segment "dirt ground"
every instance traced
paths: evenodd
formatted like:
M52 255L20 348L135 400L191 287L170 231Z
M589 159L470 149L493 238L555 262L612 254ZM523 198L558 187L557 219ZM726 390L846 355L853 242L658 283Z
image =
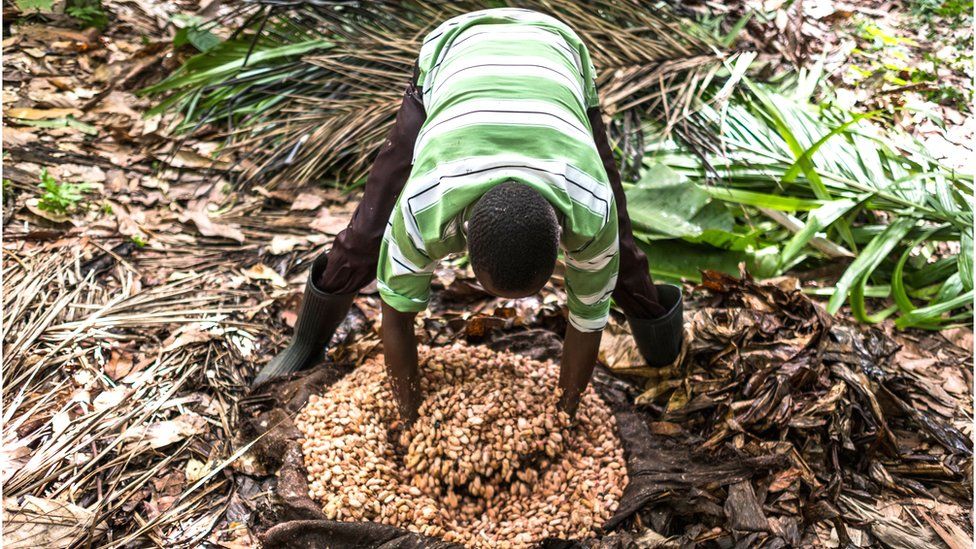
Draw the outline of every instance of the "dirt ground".
M220 139L179 139L168 116L143 117L152 104L137 91L177 67L180 56L172 51L170 14L208 8L192 2L105 2L113 17L105 33L77 29L69 19L12 19L5 6L3 107L3 440L0 452L6 542L12 547L125 546L250 547L281 518L274 449L251 438L260 422L301 404L302 393L249 394L248 385L256 370L289 340L309 262L346 226L358 193L322 187L264 189L237 182L238 159L216 157ZM606 375L640 405L660 466L642 472L642 502L603 546L700 547L819 546L968 547L972 538L972 329L961 328L934 333L858 327L844 317L830 319L788 279L754 283L713 274L690 295L686 354L676 366L652 370L641 365L624 324L615 318L605 337L601 357ZM488 297L464 268L448 263L435 273L435 302L423 318L422 341L436 346L460 339L552 359L559 354L565 294L558 280L537 297L511 301ZM330 360L338 370L352 368L378 349L379 297L367 287L334 340ZM45 208L44 179L91 185L66 215ZM972 113L942 105L963 129L940 138L963 144L973 130ZM861 9L857 17L881 17Z

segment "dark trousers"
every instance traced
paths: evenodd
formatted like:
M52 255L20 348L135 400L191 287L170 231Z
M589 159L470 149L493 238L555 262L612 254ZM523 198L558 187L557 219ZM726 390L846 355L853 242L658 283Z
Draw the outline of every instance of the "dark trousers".
M375 278L381 241L393 208L410 174L414 145L420 129L426 118L421 92L412 82L407 88L393 128L383 145L368 175L362 200L355 211L349 225L336 238L328 255L327 267L316 281L318 288L328 293L345 294L357 292ZM617 284L612 297L628 316L647 319L663 316L666 312L659 302L657 292L649 273L646 255L639 248L633 239L632 228L626 206L626 198L599 109L593 108L587 112L593 131L594 139L609 179L617 206L618 218L620 264Z

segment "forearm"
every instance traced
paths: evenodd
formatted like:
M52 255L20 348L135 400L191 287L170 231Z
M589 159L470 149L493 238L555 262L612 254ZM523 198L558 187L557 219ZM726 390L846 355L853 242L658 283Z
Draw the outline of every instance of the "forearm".
M561 363L559 386L562 392L559 404L560 409L574 416L578 406L580 397L591 379L598 355L602 330L591 332L581 332L569 324L566 332Z
M417 313L403 313L383 302L382 309L382 338L386 368L397 403L401 418L409 424L416 420L421 398L416 339L414 333L414 320Z

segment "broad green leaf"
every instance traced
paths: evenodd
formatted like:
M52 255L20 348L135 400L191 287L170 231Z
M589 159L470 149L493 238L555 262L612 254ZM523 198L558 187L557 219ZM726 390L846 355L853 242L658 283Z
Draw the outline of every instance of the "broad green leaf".
M15 0L14 3L19 11L26 13L52 13L55 0Z
M707 244L717 248L736 251L743 251L755 249L762 247L760 243L762 232L758 230L748 230L748 227L737 226L731 231L716 229L705 229L698 237L685 238L686 241L698 243Z
M711 269L735 275L739 273L738 264L749 259L745 253L717 249L706 245L698 245L676 240L658 240L651 243L638 239L638 244L647 256L652 276L663 281L673 281L687 280L701 282L700 274L702 269Z
M174 47L180 47L187 44L194 46L200 52L207 52L218 46L221 42L220 38L207 30L203 30L195 26L188 26L177 31L174 36L173 41Z
M711 204L711 197L698 186L674 171L662 165L654 165L649 168L639 182L626 190L628 210L635 232L646 233L648 238L656 238L695 237L700 236L705 229L715 229L731 231L734 221L731 215L724 206Z

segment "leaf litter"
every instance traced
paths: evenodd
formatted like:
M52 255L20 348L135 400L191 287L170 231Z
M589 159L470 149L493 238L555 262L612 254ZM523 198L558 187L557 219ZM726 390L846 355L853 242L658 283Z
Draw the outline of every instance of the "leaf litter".
M176 66L162 43L142 44L138 34L161 36L167 13L197 9L191 2L105 2L120 18L121 29L102 37L49 25L14 26L15 39L5 41L5 107L17 115L4 130L5 172L16 193L4 203L3 509L10 546L252 546L271 528L294 529L312 513L296 496L302 456L280 442L296 434L288 424L309 397L376 354L379 302L375 293L363 292L334 341L330 368L319 369L249 395L245 387L259 366L286 342L307 265L345 225L356 201L331 191L244 190L224 185L233 179L214 136L202 135L186 145L198 152L169 157L168 120L140 118L148 104L132 92ZM674 366L652 369L641 364L625 323L615 319L605 335L596 385L638 404L618 434L632 442L628 503L588 546L607 547L966 546L972 534L972 330L935 335L859 326L842 317L830 318L788 279L761 283L708 272L689 302L686 352ZM459 341L513 350L536 360L557 358L565 322L560 285L548 287L540 298L514 301L491 299L464 268L450 264L438 273L436 299L422 320L424 344L443 345ZM96 203L73 216L71 224L57 224L31 213L29 203L42 167L75 183L98 180L118 214ZM332 526L328 533L341 544L349 526ZM389 540L404 539L402 531L384 530ZM209 214L198 206L209 202L221 206Z

